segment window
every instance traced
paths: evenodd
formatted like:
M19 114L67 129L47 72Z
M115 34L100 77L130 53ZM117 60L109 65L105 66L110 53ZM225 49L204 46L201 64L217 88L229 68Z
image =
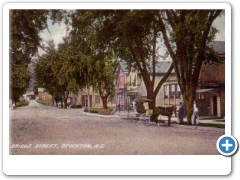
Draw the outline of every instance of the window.
M170 85L165 85L164 88L164 104L167 105L175 105L179 104L179 103L181 100L181 93L180 88L178 84L168 84Z
M95 96L95 102L96 104L100 104L100 96Z
M164 104L169 104L169 85L165 85L164 88Z
M205 97L203 93L199 93L198 95L198 99L205 99Z

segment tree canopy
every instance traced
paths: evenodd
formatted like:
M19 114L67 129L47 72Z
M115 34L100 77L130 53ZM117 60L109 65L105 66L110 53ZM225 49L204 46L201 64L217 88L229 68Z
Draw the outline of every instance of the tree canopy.
M10 10L10 20L9 24L10 26L10 45L9 49L10 65L10 98L16 102L27 89L30 81L30 73L28 69L28 65L33 57L38 53L38 47L42 47L42 40L39 34L42 30L47 29L47 19L54 19L56 23L57 21L62 19L65 14L63 10Z
M220 61L213 49L208 45L214 40L217 29L212 26L213 21L219 16L225 12L221 10L164 10L157 14L157 18L156 20L163 37L165 45L172 59L175 71L184 101L186 105L187 111L188 124L191 124L191 118L193 111L193 101L195 101L196 91L198 84L198 80L203 61L204 62L208 62L210 60L219 63Z
M15 102L18 101L22 94L24 94L28 87L30 80L30 74L28 70L28 64L33 56L37 53L37 49L40 44L41 38L40 40L39 33L40 31L46 28L46 24L48 11L28 10L10 10L10 45L9 49L10 57L10 97L14 103Z
M158 44L159 34L159 30L156 23L154 20L154 11L142 10L86 10L82 11L76 11L73 15L73 30L74 36L78 36L84 34L85 37L88 32L88 41L91 45L91 49L94 53L93 59L97 59L101 61L108 59L114 60L116 64L118 59L122 59L127 62L128 66L139 70L143 78L147 91L147 97L153 100L150 104L150 108L154 109L155 105L155 99L159 90L164 82L170 74L173 68L172 65L161 81L160 81L155 84L156 68L156 64L158 60L160 44Z
M104 104L107 98L112 97L114 93L114 73L119 58L127 62L129 67L137 69L141 75L145 84L148 98L154 100L149 104L151 109L155 109L155 99L161 87L174 68L183 97L187 107L189 124L198 83L198 79L202 64L210 59L219 63L219 60L209 45L213 40L217 31L212 25L213 21L219 16L225 12L221 10L76 10L72 11L56 10L10 10L10 65L11 71L10 88L15 100L25 91L30 79L27 65L36 54L38 46L42 48L41 39L38 33L47 28L47 19L52 19L53 23L60 21L64 18L65 23L69 23L72 29L68 37L65 38L63 43L58 46L58 49L49 48L46 54L40 57L36 70L38 82L47 88L52 94L56 94L58 90L63 95L67 95L69 91L76 92L80 89L91 86L98 90ZM160 81L156 82L156 65L159 60L161 50L166 48L172 59L172 64ZM104 107L107 108L106 103Z

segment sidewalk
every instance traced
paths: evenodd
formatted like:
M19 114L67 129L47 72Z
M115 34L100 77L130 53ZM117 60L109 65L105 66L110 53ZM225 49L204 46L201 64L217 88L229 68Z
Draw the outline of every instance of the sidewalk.
M200 117L199 122L200 123L205 123L216 124L220 124L224 125L225 124L225 120L224 119L214 118L211 119L210 117ZM131 110L132 111L120 111L120 112L118 111L113 114L116 115L117 115L122 118L137 118L135 112ZM166 116L159 115L158 120L166 120L167 122L168 118L167 116ZM172 116L171 121L174 122L178 122L178 117L174 116ZM187 122L187 120L188 119L184 118L184 122Z

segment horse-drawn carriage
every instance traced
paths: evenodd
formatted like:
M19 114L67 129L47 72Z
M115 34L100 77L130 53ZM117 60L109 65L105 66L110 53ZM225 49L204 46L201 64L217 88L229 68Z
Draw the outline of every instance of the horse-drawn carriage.
M139 117L139 120L148 120L149 123L153 121L157 123L158 123L158 121L157 119L159 115L167 116L168 118L168 126L170 126L171 122L171 118L174 112L176 116L176 106L164 107L158 106L153 109L146 108L145 109L144 104L148 103L152 101L151 99L144 98L140 98L135 100L136 106L136 114L135 112L136 117Z

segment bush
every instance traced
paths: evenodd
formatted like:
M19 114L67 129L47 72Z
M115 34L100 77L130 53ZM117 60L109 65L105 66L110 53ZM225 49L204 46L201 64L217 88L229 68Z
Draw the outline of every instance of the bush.
M71 108L76 109L81 109L82 107L82 105L73 105L75 106L71 106Z
M110 115L113 110L113 108L106 109L100 108L90 108L90 113L97 113L103 115ZM88 112L88 108L86 108L85 107L84 112Z
M106 115L110 115L111 111L110 109L99 109L98 112L99 114Z
M98 113L98 109L92 108L90 108L90 113ZM85 107L84 112L88 112L88 108L86 108Z
M26 106L30 104L29 103L27 100L20 100L20 101L16 103L16 107Z
M97 109L91 108L90 111L90 113L99 113L99 110Z

